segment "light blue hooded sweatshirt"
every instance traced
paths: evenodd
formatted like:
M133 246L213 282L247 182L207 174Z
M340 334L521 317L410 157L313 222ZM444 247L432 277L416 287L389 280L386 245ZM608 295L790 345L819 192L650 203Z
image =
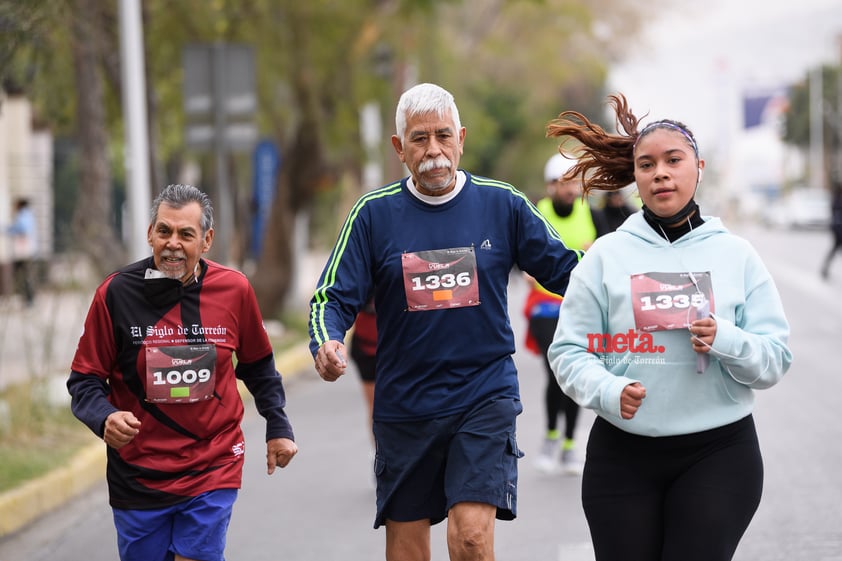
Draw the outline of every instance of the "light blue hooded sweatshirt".
M745 240L730 233L718 218L705 217L705 223L670 244L645 221L641 211L631 217L615 232L597 239L571 276L548 357L562 390L583 407L589 408L609 422L627 432L647 436L684 435L730 424L751 414L754 402L753 389L765 389L779 382L793 360L788 345L789 327L775 283L753 247ZM717 330L705 372L697 373L697 354L692 349L690 333L686 327L648 332L636 329L631 286L631 276L647 273L686 273L710 273ZM625 386L639 381L646 389L646 397L633 419L627 420L620 416L620 395ZM613 347L594 345L597 339L615 342ZM685 305L678 299L671 303L668 298L657 305Z

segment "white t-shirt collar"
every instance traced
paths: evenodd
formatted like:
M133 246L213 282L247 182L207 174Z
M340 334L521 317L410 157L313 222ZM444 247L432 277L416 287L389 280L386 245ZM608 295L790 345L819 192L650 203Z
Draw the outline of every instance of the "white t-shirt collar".
M415 197L424 202L433 205L438 205L446 203L456 197L461 191L466 181L466 176L464 172L460 170L457 170L456 179L456 184L453 190L444 195L438 196L431 196L420 193L416 187L411 176L407 180L407 188Z

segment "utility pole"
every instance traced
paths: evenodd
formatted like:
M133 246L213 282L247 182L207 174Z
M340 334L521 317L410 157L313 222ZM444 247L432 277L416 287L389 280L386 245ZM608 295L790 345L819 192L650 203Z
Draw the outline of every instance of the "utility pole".
M229 184L228 145L225 132L226 124L226 110L225 45L218 41L211 46L211 65L214 133L213 138L213 146L218 205L215 209L219 226L216 230L218 257L223 264L230 265L231 243L234 228L233 211L234 202Z
M810 72L809 81L809 87L810 143L810 163L809 186L813 188L824 188L824 151L823 116L824 112L822 76L823 68L819 65Z
M837 44L839 51L838 53L839 57L837 71L837 78L836 91L837 95L836 104L836 128L835 132L836 140L836 150L834 154L835 166L835 172L834 185L842 185L842 32L837 37Z
M128 226L127 231L129 255L132 261L141 259L149 255L149 249L146 238L147 212L150 205L148 129L145 98L146 92L144 69L144 52L140 0L119 0L120 46L122 65L123 90L122 94L126 141L125 163L127 186Z

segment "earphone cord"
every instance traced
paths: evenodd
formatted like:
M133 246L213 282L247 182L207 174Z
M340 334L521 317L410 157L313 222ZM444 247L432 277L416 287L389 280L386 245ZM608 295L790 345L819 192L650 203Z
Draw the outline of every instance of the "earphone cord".
M719 357L726 357L736 360L740 358L720 351L713 351L712 346L699 338L691 332L690 327L691 322L689 316L689 309L688 307L687 328L694 340L699 342L710 350L714 352L714 356ZM694 274L687 267L683 266L683 262L679 253L679 261L684 269L688 269L687 273L696 290L696 292L702 299L706 298L700 287ZM671 249L678 251L673 245L667 236L660 224L658 225L664 237L667 241ZM693 228L691 223L688 219L688 224L692 233ZM711 313L710 317L714 317Z

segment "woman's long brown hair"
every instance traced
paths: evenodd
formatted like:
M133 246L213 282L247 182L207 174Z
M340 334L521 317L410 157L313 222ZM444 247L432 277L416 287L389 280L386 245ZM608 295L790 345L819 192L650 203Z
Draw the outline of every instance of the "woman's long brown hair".
M585 196L592 190L616 191L634 182L634 166L633 153L638 134L639 118L635 116L629 107L626 98L621 94L611 94L608 100L614 109L618 131L622 130L621 134L609 134L599 125L590 121L587 117L576 111L564 111L547 125L546 137L564 137L558 151L563 155L578 159L577 164L564 176L569 179L582 176ZM568 153L565 149L565 145L571 137L580 144Z

